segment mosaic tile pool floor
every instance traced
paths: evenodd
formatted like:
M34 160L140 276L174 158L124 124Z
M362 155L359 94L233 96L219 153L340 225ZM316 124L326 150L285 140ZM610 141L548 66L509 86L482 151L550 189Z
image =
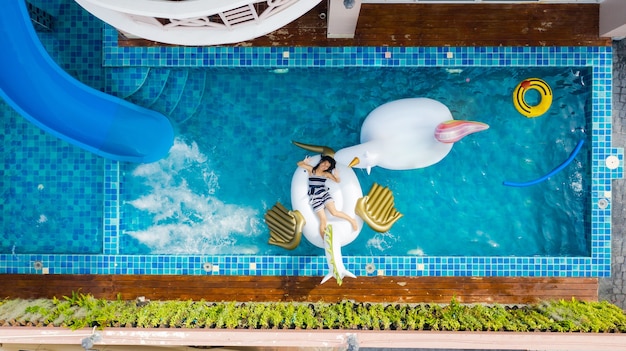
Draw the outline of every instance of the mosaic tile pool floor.
M591 255L587 257L426 257L384 256L380 257L358 256L343 257L347 268L358 276L376 275L419 276L525 276L602 277L610 276L611 223L611 179L623 178L623 149L613 147L611 142L612 52L611 47L451 47L429 48L371 47L323 48L262 48L214 47L200 48L178 47L146 48L117 46L117 33L111 28L104 25L103 64L106 77L100 80L102 67L93 64L94 58L83 60L86 65L77 64L70 50L54 57L65 67L73 70L80 79L96 86L105 81L123 85L120 90L131 92L139 86L145 66L190 67L221 66L226 67L262 67L277 68L323 66L395 66L436 67L591 66L593 87L591 120L592 132L591 234ZM102 250L100 254L0 254L0 273L101 274L213 274L236 275L324 275L326 268L325 258L320 256L247 256L157 255L144 256L119 255L120 221L120 166L116 161L98 160L103 166L96 165L90 168L103 182L99 185L104 198L102 212L90 215L102 219ZM607 168L604 161L610 155L618 156L620 163L616 170ZM48 46L54 49L70 43L51 37ZM93 45L93 38L98 36L97 30L91 30L87 45ZM608 206L602 209L599 205L600 200L608 200ZM43 269L38 266L35 262L43 262Z

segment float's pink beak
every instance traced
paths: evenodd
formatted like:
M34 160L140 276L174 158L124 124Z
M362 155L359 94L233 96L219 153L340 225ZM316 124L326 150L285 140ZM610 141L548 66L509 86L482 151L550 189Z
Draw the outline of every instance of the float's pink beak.
M471 121L453 120L449 120L439 124L436 128L434 136L439 141L443 143L453 143L458 141L467 135L488 129L488 125L484 123Z

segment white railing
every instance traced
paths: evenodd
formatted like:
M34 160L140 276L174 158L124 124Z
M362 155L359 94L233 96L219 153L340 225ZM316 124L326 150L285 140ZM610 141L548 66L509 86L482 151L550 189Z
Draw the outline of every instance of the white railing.
M317 5L321 0L203 0L170 1L166 0L74 0L95 16L124 32L142 38L159 42L180 45L214 45L236 43L252 39L269 33L282 27L303 15Z

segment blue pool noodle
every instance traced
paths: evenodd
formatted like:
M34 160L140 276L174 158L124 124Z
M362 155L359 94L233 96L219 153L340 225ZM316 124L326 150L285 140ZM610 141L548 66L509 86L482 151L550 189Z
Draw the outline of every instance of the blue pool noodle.
M143 163L154 162L166 156L173 143L174 131L170 121L163 115L94 89L76 80L60 68L49 55L41 43L34 29L24 0L2 1L2 9L0 13L0 47L4 50L0 57L0 96L19 113L36 126L61 139L96 154L113 160Z
M584 139L581 139L575 148L570 155L567 160L566 160L560 165L545 175L537 179L531 181L520 183L504 181L503 185L507 186L518 187L525 187L539 183L544 181L555 174L559 172L572 162L575 158L581 149L584 143Z

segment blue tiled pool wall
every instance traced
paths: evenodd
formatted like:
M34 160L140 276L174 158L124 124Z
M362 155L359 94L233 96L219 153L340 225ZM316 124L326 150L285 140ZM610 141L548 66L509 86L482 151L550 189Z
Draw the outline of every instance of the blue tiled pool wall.
M470 257L356 256L344 257L347 268L358 276L385 275L412 276L537 276L604 277L610 275L611 205L602 210L597 203L602 197L610 200L611 180L623 177L623 149L611 147L611 132L612 49L608 47L485 47L478 48L448 47L410 48L390 47L304 48L175 47L151 48L117 46L117 33L113 28L104 25L103 63L106 79L113 84L128 84L125 91L129 94L140 85L148 71L147 67L200 67L213 66L236 67L385 66L419 66L423 67L478 66L592 66L592 111L590 115L592 130L592 180L590 198L590 222L591 257ZM35 269L32 262L41 261L47 273L86 274L212 274L235 275L324 275L326 268L325 258L320 256L223 256L183 255L153 255L147 256L119 255L119 238L123 233L120 227L120 165L114 161L102 160L104 173L102 255L0 254L0 273L43 273L42 269ZM621 165L615 170L607 169L603 160L610 155L618 155Z
M88 253L95 254L101 252L103 211L102 196L103 178L101 174L103 159L57 139L29 123L3 101L0 101L0 124L4 137L0 167L0 201L3 214L0 218L0 233L14 233L10 236L16 240L0 239L0 252L29 253ZM65 241L59 246L58 232L67 233L71 240ZM76 195L68 198L67 193ZM23 202L18 199L29 199ZM63 251L57 251L60 246Z
M588 244L589 250L591 247L591 239L592 225L591 206L593 202L591 192L585 192L585 203L583 217L584 215L584 227L585 239ZM592 104L585 104L585 118L586 116L585 130L587 131L592 129L593 121L593 109ZM587 168L585 176L585 179L592 179L592 168ZM588 145L592 143L593 135L589 133L586 133L587 137L585 141ZM593 155L591 148L585 148L587 154L586 155L587 159L592 159ZM585 78L589 78L588 81L592 80L592 77L583 77Z
M37 33L43 45L61 68L74 77L99 90L103 90L104 86L102 60L102 39L103 23L94 17L74 1L62 0L26 0L30 3L52 15L54 19L52 31L38 31Z

